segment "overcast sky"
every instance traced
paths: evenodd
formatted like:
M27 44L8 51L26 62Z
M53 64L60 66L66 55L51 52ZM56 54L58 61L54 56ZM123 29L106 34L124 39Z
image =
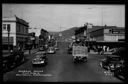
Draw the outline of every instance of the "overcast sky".
M60 31L60 27L61 25L61 30L65 30L72 27L76 27L83 26L85 22L91 23L94 25L102 25L102 19L103 21L103 25L108 25L112 26L125 27L125 5L102 5L96 4L98 5L85 4L81 5L83 4L2 4L2 16L4 17L16 15L20 18L21 18L29 22L29 26L33 28L40 28L38 29L36 29L36 31L40 31L38 30L41 28L43 28L49 31ZM35 31L35 30L31 30L31 31Z

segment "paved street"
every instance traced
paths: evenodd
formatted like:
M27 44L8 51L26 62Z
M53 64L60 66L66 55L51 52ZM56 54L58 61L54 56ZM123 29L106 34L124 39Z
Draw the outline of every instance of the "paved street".
M49 54L47 55L48 59L48 65L40 67L33 67L31 62L32 60L39 52L30 55L26 55L26 59L28 59L25 63L21 65L12 71L8 72L4 74L4 81L20 81L24 82L28 81L33 82L122 82L122 81L116 78L111 75L107 75L105 74L105 70L100 67L99 64L99 59L103 58L105 56L96 55L92 53L89 54L88 61L86 63L82 63L74 64L72 59L72 55L71 54L67 54L67 48L68 44L66 43L59 43L59 50L54 54ZM23 76L15 75L21 73L19 72L24 70L33 72L34 71L40 71L42 75L40 76Z

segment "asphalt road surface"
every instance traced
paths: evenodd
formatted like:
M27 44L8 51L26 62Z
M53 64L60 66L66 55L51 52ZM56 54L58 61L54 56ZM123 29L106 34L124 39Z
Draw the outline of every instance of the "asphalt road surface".
M33 67L31 62L34 57L39 53L41 52L41 51L34 54L28 55L26 55L26 57L27 61L18 67L11 71L4 74L3 79L6 82L11 82L9 81L18 82L114 82L115 83L120 82L118 83L122 82L122 81L114 77L110 74L107 74L107 72L99 66L99 60L104 57L99 55L93 54L90 53L87 62L83 63L74 64L72 59L72 55L71 54L67 54L67 49L68 43L59 43L58 46L59 46L59 50L57 50L55 54L47 54L48 62L49 63L45 66L37 67ZM30 73L34 73L34 75L30 75ZM39 73L41 74L38 74Z

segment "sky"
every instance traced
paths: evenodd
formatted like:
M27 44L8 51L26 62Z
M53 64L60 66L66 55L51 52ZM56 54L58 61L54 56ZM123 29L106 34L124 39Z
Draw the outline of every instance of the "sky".
M83 26L86 22L94 24L92 25L97 25L101 26L107 24L105 25L112 26L125 27L125 5L112 5L92 4L2 4L2 17L11 17L15 15L22 19L23 19L28 22L29 22L29 26L32 28L36 28L37 29L32 29L29 31L36 31L37 34L39 34L41 28L45 29L48 31L61 31L74 27L78 27Z

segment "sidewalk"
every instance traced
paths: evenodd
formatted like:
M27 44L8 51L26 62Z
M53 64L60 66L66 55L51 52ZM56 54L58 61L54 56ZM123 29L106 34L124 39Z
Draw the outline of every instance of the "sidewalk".
M30 50L30 54L33 54L39 51L37 50L40 48L38 48ZM28 55L29 54L29 50L25 50L24 53L24 55Z
M113 53L111 52L104 52L103 55L111 55ZM98 54L98 52L94 52L93 50L90 50L90 54Z
M92 54L98 54L98 52L95 52L92 50L91 49L89 53Z

